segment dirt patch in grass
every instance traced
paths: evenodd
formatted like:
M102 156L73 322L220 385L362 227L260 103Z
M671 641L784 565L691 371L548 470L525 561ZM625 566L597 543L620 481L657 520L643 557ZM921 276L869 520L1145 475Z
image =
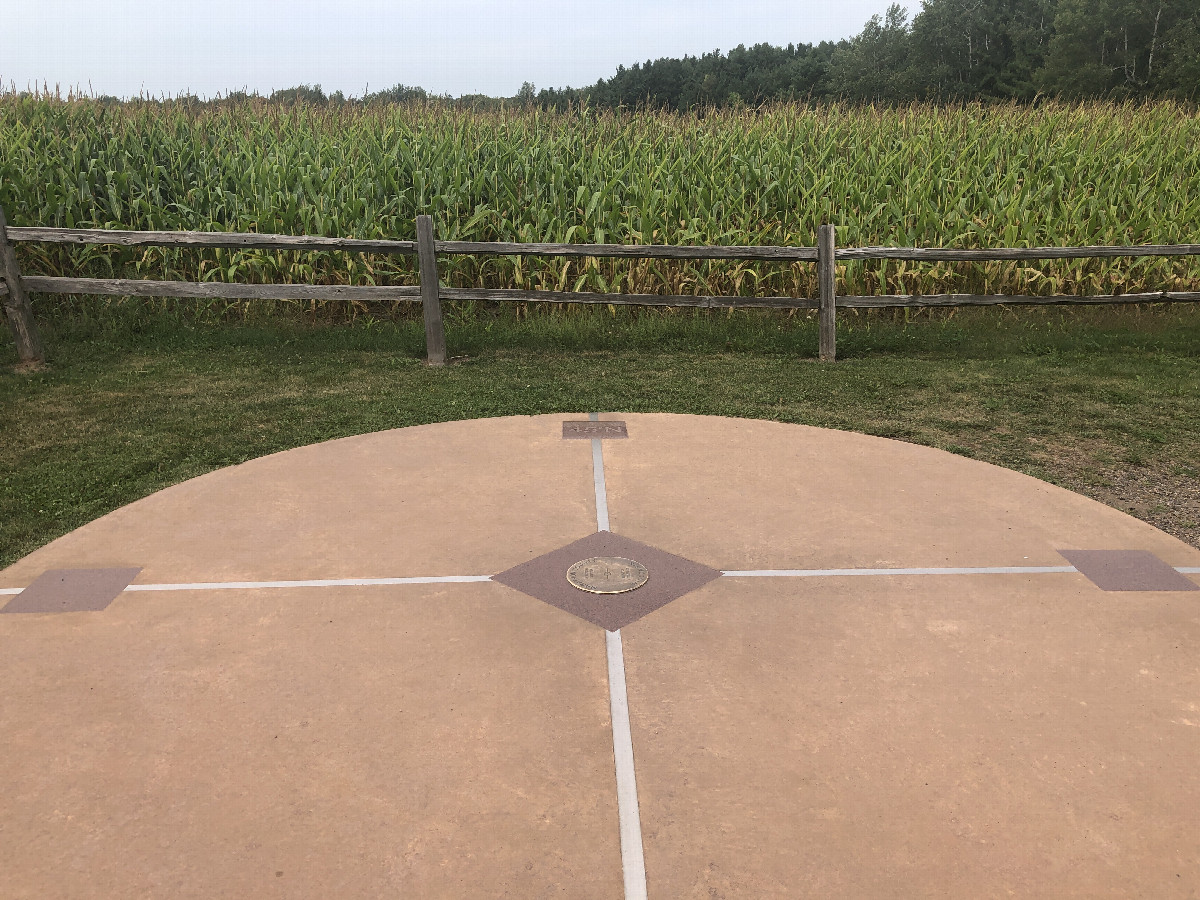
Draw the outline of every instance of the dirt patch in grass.
M1158 461L1144 464L1098 467L1085 478L1073 478L1065 474L1060 484L1145 521L1191 545L1200 548L1200 476L1196 471L1183 468L1174 463Z

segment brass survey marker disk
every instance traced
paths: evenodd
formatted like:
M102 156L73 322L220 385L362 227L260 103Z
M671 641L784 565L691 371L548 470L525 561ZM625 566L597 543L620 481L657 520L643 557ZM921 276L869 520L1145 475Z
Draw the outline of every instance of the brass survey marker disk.
M593 557L574 563L567 571L567 581L576 588L590 593L601 594L616 594L636 590L648 581L648 571L646 567L631 559L619 557Z

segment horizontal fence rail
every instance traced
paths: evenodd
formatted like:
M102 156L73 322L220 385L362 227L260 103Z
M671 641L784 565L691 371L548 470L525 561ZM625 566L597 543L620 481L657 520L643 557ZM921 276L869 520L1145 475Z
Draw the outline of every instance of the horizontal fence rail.
M65 229L41 227L8 227L9 241L87 245L152 246L177 246L238 249L338 250L352 252L416 255L416 241L377 240L230 232L131 231L107 229ZM763 261L817 261L817 247L739 246L698 246L436 241L434 250L441 255L476 254L610 258L679 259L729 259ZM1090 258L1125 258L1200 255L1200 244L1049 247L976 249L871 247L835 248L836 260L988 261Z
M24 276L23 281L28 291L56 294L85 294L109 296L123 296L234 299L303 300L404 300L421 302L421 289L413 286L380 286L314 285L290 283L256 284L221 282L193 282L132 279L102 279L34 276Z
M1200 292L1178 292L1160 291L1114 295L985 295L961 294L838 296L835 303L839 308L944 307L1002 305L1059 305L1072 304L1097 305L1125 303L1194 302L1200 301Z
M250 233L133 231L92 229L64 229L37 227L9 227L9 240L42 243L135 246L177 246L231 249L281 249L326 250L417 255L417 243L412 241L368 240ZM444 255L470 255L479 254L536 256L540 257L690 259L725 259L767 261L817 261L817 248L760 246L695 246L434 241L435 252Z
M1103 246L966 249L944 248L903 248L881 247L843 248L836 250L837 260L866 260L889 259L916 261L985 261L1141 257L1156 257L1200 255L1200 244L1180 244L1176 245Z
M180 246L198 248L327 250L388 254L416 254L416 243L412 241L374 240L233 232L157 231L132 231L101 229L65 229L38 227L9 227L8 232L9 241L85 245L150 246Z
M33 320L28 293L253 300L398 300L422 303L426 332L428 361L438 366L447 359L440 301L493 301L710 308L818 309L821 360L836 358L836 310L905 307L1200 302L1200 292L1165 291L1110 295L986 295L964 294L837 296L834 288L837 260L979 261L1200 256L1200 244L969 249L872 247L837 248L833 225L820 226L817 247L751 246L699 246L435 241L429 216L417 217L417 241L359 239L250 233L8 227L0 209L0 295L22 362L41 362L45 357ZM232 283L21 276L10 242L96 245L327 251L417 256L420 286L380 286ZM436 258L438 254L556 257L817 262L819 290L818 298L638 294L500 289L448 288L438 283Z

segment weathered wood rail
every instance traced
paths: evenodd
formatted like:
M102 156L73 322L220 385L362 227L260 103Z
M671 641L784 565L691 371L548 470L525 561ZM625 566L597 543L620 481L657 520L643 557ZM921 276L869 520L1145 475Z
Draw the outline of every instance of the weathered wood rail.
M982 295L968 294L837 296L835 286L838 260L985 261L1090 258L1200 256L1200 244L967 249L871 247L837 248L833 225L820 226L817 247L629 245L436 241L429 215L416 218L417 241L377 240L249 233L138 231L7 226L0 208L0 295L22 362L40 362L45 358L27 294L36 293L231 299L402 300L422 303L429 364L444 365L447 352L440 301L474 300L716 308L818 309L819 313L819 358L827 362L836 359L836 312L838 308L935 307L1013 304L1025 305L1199 302L1200 292L1167 291L1113 295ZM12 246L14 242L96 245L330 251L417 256L420 286L360 286L170 281L21 276ZM675 295L447 288L438 283L437 255L515 255L549 257L816 262L820 295L816 298Z

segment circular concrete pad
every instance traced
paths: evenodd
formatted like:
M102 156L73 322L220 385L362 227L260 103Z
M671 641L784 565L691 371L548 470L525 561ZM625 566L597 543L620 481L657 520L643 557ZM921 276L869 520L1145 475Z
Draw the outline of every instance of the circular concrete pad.
M624 604L654 584L654 602L623 606L620 631L648 897L1197 897L1200 882L1200 552L1117 511L1031 478L927 448L860 435L766 422L672 415L600 415L627 424L628 438L564 439L563 422L586 414L457 422L365 435L277 454L180 484L99 519L0 572L0 747L0 893L5 897L625 897L630 881L617 798L608 634L590 605L539 597L538 561L576 542L647 565L648 585L603 601ZM603 505L613 534L594 537Z

